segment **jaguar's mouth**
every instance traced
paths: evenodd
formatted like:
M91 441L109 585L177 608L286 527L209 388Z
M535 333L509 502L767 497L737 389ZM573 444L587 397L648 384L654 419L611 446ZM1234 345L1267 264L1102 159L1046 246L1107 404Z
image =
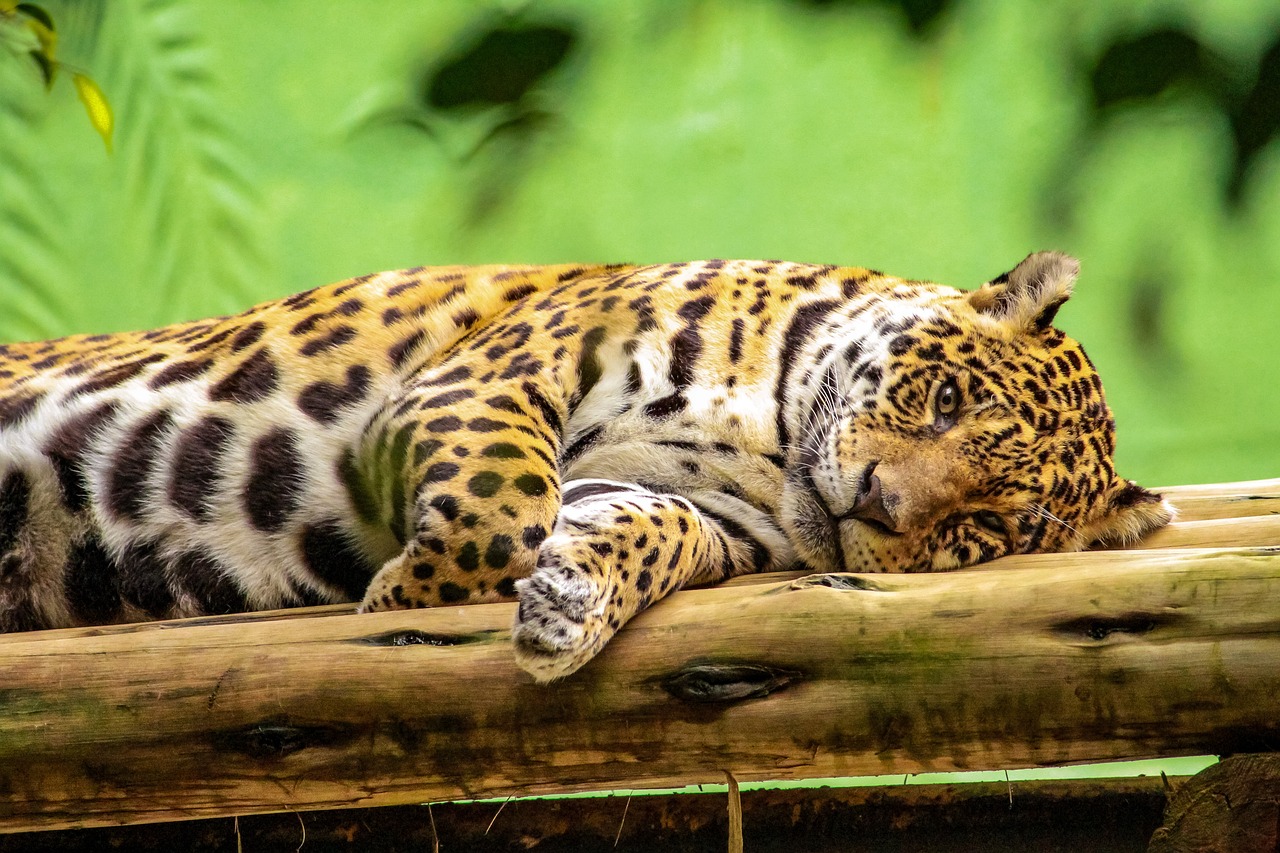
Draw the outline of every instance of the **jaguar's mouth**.
M840 518L833 518L833 521L840 523L851 521L860 523L876 531L881 535L887 537L899 537L903 535L901 532L891 528L883 522L873 518L853 518L848 516Z
M874 475L880 460L872 460L861 466L862 474L854 497L845 510L837 513L832 505L834 499L824 492L814 474L821 461L818 442L805 446L798 460L798 469L804 489L810 493L830 522L834 531L838 532L840 525L851 520L861 522L884 536L899 536L902 532L893 526L891 517L884 512L880 494L880 480ZM847 501L837 493L834 500L843 506ZM840 467L837 463L830 463L830 467L838 472Z
M874 459L842 465L836 445L838 427L833 419L814 419L805 428L788 474L789 512L792 539L802 557L813 566L821 565L829 571L856 571L860 568L849 561L850 554L856 557L886 540L901 537L904 532L897 529L891 514L886 512L880 493L881 484L875 473L880 460ZM856 469L861 472L857 484L848 482L848 472Z
M857 571L858 567L851 564L847 557L850 547L858 550L854 543L868 539L882 539L899 538L904 534L871 513L861 511L857 500L849 510L839 514L832 508L831 501L819 485L813 472L819 463L819 452L814 443L809 443L796 460L792 480L795 496L791 502L798 549L809 564L837 571ZM875 466L869 463L865 468L869 475Z

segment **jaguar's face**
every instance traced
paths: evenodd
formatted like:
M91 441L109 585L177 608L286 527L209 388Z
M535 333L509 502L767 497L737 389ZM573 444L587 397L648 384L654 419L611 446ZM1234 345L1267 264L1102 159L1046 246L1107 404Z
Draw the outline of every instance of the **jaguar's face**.
M1171 511L1157 496L1116 475L1113 464L1114 422L1104 402L1101 383L1079 344L1050 326L1053 314L1069 293L1077 265L1064 255L1033 255L1012 272L975 292L935 298L916 312L907 329L860 342L861 366L874 361L879 371L834 359L815 390L805 429L791 458L782 514L800 558L817 569L859 571L925 571L953 569L1009 554L1076 550L1098 540L1134 538L1169 521Z

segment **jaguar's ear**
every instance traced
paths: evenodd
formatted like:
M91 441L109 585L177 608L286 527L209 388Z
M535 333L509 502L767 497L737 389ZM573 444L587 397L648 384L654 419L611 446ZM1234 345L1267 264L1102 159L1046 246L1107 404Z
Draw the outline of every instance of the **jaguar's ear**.
M1080 528L1084 545L1098 544L1129 545L1171 521L1176 516L1176 510L1159 495L1148 490L1131 481L1121 479L1104 500L1105 512Z
M1079 261L1060 252L1038 252L1030 255L1013 269L970 293L969 300L974 308L1011 327L1017 332L1045 330L1050 326L1059 308L1069 297L1079 270Z

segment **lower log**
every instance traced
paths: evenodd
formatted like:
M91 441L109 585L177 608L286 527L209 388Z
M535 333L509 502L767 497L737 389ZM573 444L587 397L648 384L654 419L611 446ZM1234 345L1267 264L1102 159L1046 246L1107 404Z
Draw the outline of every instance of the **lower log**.
M1268 750L1280 731L1280 549L1258 548L1069 555L1022 569L908 576L825 575L679 593L632 622L597 660L561 684L540 687L513 665L509 645L510 605L285 620L264 616L186 624L11 635L0 640L0 831L117 824L272 811L405 803L432 800L720 782L728 769L741 781L1039 766L1115 759Z
M603 797L507 800L263 815L130 826L0 835L0 853L101 853L106 850L151 853L197 850L207 853L307 853L314 850L383 853L442 850L472 853L527 853L531 851L615 851L619 853L725 853L730 824L725 792L635 796L625 793ZM882 853L887 850L992 853L996 851L1089 851L1093 853L1144 853L1165 809L1167 784L1160 776L1117 779L892 785L871 787L752 790L741 792L743 835L747 851L804 851L808 853ZM1223 848L1233 853L1252 853L1238 848Z

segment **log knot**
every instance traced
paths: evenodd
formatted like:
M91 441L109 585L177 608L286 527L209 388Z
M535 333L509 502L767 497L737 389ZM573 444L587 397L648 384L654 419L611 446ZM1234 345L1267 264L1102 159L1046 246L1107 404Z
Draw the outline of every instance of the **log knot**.
M385 647L393 647L419 645L442 647L459 646L479 642L485 638L485 634L456 634L434 633L413 629L403 629L359 638L354 641L358 644Z
M1116 633L1134 635L1148 634L1158 628L1181 622L1186 618L1174 613L1133 611L1112 616L1102 615L1081 616L1056 623L1053 628L1074 638L1082 638L1097 642L1102 641Z
M283 718L273 718L246 727L219 732L214 735L214 743L220 750L234 752L256 759L279 759L306 748L332 744L346 739L346 732L331 726L309 725L296 725Z
M662 688L675 698L686 702L702 704L733 702L764 697L784 688L800 677L801 673L758 664L691 663L661 681Z
M790 584L788 588L794 590L798 590L816 587L822 587L845 591L872 591L881 592L886 591L885 587L865 576L861 575L845 573L824 573L810 575L797 579Z

